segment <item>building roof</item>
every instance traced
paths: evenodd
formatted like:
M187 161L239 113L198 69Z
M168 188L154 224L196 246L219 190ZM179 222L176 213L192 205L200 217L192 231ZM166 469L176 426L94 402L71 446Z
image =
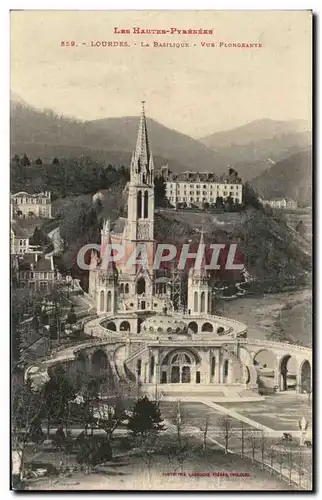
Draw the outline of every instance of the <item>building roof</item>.
M41 197L41 196L45 197L49 197L50 193L48 192L43 192L31 194L23 191L19 192L10 195L13 197L17 197L26 196L34 198Z
M239 178L230 177L228 174L224 174L218 175L213 172L195 172L185 171L187 172L177 173L170 172L166 180L172 182L170 181L193 183L198 182L202 183L202 182L238 184L242 183L241 179Z
M54 270L53 262L52 258L48 258L43 254L26 253L18 257L19 270L47 271L48 272Z

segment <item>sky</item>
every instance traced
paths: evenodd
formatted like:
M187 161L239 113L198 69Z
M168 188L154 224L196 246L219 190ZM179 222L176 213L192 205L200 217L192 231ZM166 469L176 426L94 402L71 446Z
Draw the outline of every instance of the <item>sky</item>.
M101 118L139 115L140 101L145 99L147 115L163 124L193 137L198 137L239 126L256 119L268 118L278 120L311 119L311 13L307 11L108 11L12 11L11 16L11 89L29 104L41 109L50 108L60 114L86 120ZM177 33L164 35L136 35L132 33L133 27L156 29L194 29L213 30L214 35L186 35ZM219 43L262 43L262 48L240 48L218 47ZM189 48L153 47L154 42L169 43L189 43ZM95 42L128 42L128 47L96 47ZM131 30L131 34L114 34L114 27ZM61 41L75 41L78 46L61 46ZM217 47L201 47L201 42L213 42ZM141 43L151 45L142 48Z

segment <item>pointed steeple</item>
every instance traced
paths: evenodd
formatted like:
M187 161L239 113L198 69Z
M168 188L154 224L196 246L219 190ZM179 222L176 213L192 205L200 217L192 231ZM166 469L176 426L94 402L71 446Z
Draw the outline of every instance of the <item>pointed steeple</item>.
M135 156L137 160L139 160L141 165L147 165L150 159L149 146L148 140L147 129L145 113L145 106L144 108L145 101L141 101L142 107L139 127L136 146L135 152Z
M208 273L206 269L205 247L204 238L204 230L202 227L198 248L196 260L195 264L197 267L193 266L191 269L192 274L195 279L207 279L208 277ZM198 258L198 254L202 254L201 261L199 256Z
M153 159L149 144L145 112L145 106L144 108L145 101L142 101L142 107L139 126L135 151L132 153L131 168L131 184L153 184L154 170L154 166Z

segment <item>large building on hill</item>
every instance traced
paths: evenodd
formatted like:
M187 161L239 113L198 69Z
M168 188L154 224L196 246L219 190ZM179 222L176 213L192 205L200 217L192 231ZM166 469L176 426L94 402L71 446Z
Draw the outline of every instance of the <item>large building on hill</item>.
M170 281L155 270L153 265L156 249L154 234L154 166L152 153L149 144L145 113L143 103L136 145L130 164L131 175L128 192L128 218L119 218L113 226L106 220L101 233L100 253L92 251L89 275L89 294L97 313L98 318L86 324L86 331L96 337L100 337L102 346L93 355L99 366L103 367L108 365L113 375L123 381L135 381L147 393L152 392L157 384L164 393L176 394L178 390L190 390L219 391L223 396L237 392L257 389L257 375L253 364L239 348L239 339L247 337L247 327L242 323L215 315L212 285L203 261L200 267L190 267L187 286L187 306L185 310L180 307L180 302L175 308L174 299L175 280ZM124 259L104 265L106 249L109 244L120 244L124 249ZM143 246L146 250L145 265L129 263L129 256ZM77 356L76 366L80 366L82 373L87 370L86 349ZM203 245L202 233L199 245Z
M47 218L51 218L51 193L46 191L41 193L33 194L29 194L22 191L11 195L11 218L18 217L32 217Z
M243 200L243 186L240 178L237 175L217 177L214 173L204 172L191 172L189 171L178 174L172 173L166 165L161 169L160 174L164 177L166 184L166 196L170 204L176 207L185 203L187 207L196 206L202 208L205 204L212 205L216 204L219 198L223 203L229 198L236 204L242 204Z

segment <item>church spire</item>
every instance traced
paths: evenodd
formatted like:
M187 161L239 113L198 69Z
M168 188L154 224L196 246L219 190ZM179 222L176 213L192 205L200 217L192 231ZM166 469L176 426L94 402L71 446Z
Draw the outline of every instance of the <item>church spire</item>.
M205 253L206 247L204 241L204 230L202 226L200 237L200 239L197 252L196 263L195 261L196 268L194 265L191 269L191 274L193 275L194 279L208 279L208 273L206 267L206 260ZM201 261L200 258L200 254L201 256Z
M148 140L146 120L145 113L145 101L141 101L142 107L139 127L136 146L135 152L135 156L137 160L139 160L141 165L145 165L149 163L150 159L149 145Z
M147 130L147 126L145 112L145 101L141 101L142 107L139 126L135 150L132 156L131 165L131 184L148 184L153 185L154 169L153 158L150 149Z

